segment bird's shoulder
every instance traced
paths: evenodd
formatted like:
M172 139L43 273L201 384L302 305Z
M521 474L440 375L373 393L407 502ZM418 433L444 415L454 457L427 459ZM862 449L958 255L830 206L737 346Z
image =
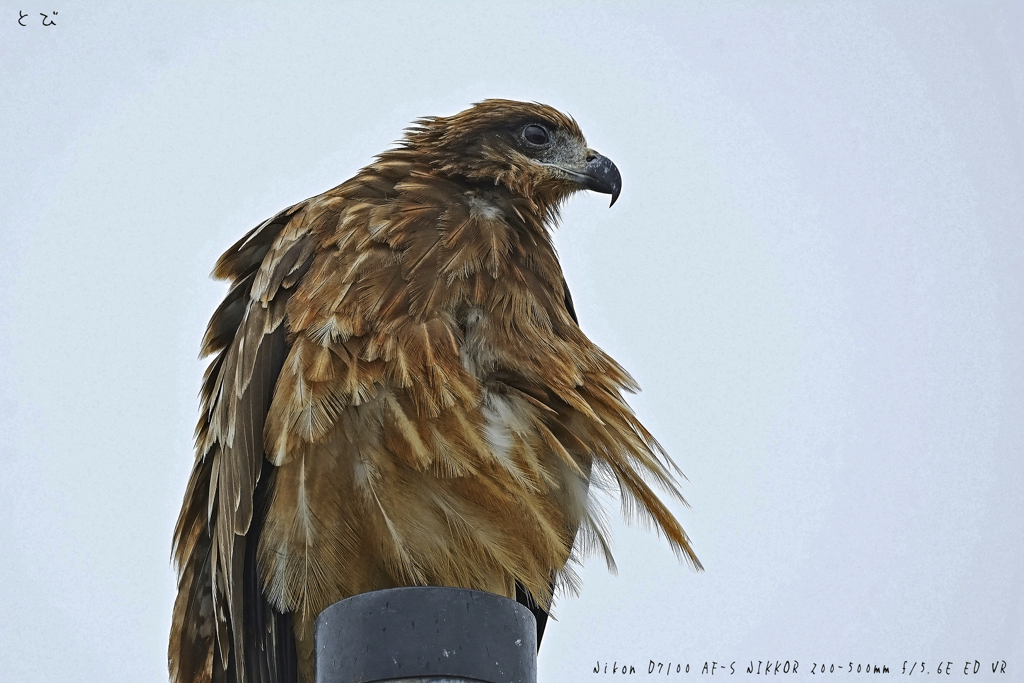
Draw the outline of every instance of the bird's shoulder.
M313 242L310 265L293 285L286 303L290 350L279 377L265 437L272 461L281 463L304 442L317 441L332 427L341 408L373 401L382 387L407 393L421 415L436 416L448 406L478 407L482 383L499 376L516 375L520 386L534 385L568 398L598 357L568 308L564 279L549 231L535 205L500 186L440 176L405 156L394 154L381 158L344 183L303 203L266 253L252 298L262 303L289 268L285 255L305 238Z

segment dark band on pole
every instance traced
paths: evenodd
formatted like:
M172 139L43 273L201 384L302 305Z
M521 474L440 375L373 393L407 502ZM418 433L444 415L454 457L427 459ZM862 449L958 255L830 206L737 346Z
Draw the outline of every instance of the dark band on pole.
M331 605L318 616L315 627L316 683L368 683L401 679L457 677L487 683L536 683L536 622L531 612L520 603L489 593L455 588L418 587L390 589L358 595Z

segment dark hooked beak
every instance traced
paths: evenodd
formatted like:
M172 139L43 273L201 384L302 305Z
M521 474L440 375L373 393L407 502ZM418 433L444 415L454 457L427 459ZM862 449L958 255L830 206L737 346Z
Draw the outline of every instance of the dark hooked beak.
M587 189L597 192L612 195L610 206L614 205L621 191L621 176L615 164L609 159L591 150L588 150L586 164L582 170L562 168L567 172L579 183Z

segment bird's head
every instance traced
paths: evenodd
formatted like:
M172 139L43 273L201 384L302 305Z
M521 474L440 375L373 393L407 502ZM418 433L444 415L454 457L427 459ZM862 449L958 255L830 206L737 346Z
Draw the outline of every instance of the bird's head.
M552 209L574 192L586 189L611 195L613 205L621 190L621 179L618 169L609 159L588 148L579 126L573 119L546 105L491 98L453 116L422 118L406 133L405 147L427 161L437 174L505 186L515 193Z

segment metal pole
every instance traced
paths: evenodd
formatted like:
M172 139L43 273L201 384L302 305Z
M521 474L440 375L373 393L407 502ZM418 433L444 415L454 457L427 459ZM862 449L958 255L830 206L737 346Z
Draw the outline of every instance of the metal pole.
M536 683L536 622L531 612L520 603L489 593L463 589L435 587L393 588L362 594L338 602L325 609L315 622L316 683Z

